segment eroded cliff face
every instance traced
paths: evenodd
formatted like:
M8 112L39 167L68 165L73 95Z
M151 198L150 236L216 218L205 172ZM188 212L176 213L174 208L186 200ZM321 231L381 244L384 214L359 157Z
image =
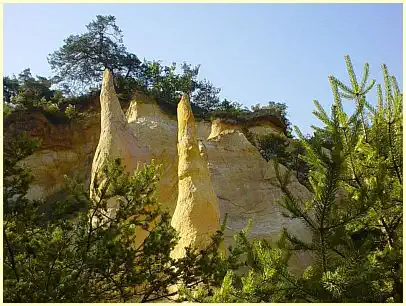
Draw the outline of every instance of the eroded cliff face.
M106 139L109 144L105 149L100 148L98 152L111 152L117 150L117 155L129 161L124 163L129 170L136 166L136 161L149 161L153 159L162 164L161 180L158 186L158 201L173 215L175 210L178 196L178 161L177 144L178 122L175 118L164 113L154 101L139 93L134 96L123 121L122 111L115 106L114 112L118 113L119 121L107 115L106 120L96 116L92 120L82 124L73 123L68 126L55 127L48 121L41 135L47 139L39 151L25 160L32 169L37 178L33 186L35 190L32 194L38 197L51 194L63 185L63 174L78 173L81 180L89 182L91 160L99 140ZM268 163L263 159L258 151L247 139L242 131L241 126L217 119L212 122L204 121L196 122L196 132L200 155L207 162L213 187L219 203L220 221L228 214L228 219L225 240L226 246L233 241L233 235L248 224L249 218L253 221L249 237L277 240L283 227L287 227L304 239L310 238L309 234L300 222L283 216L282 209L278 203L282 196L282 191L271 183L276 180L273 162ZM260 122L258 126L252 125L248 129L255 133L275 132L280 133L280 129L271 123ZM309 198L312 194L293 177L290 186L294 194L304 199ZM294 267L300 269L310 260L306 254L292 259ZM100 121L104 125L100 134ZM110 128L105 127L103 122L110 124ZM83 154L88 159L76 157ZM95 157L94 165L99 163ZM285 168L280 165L282 173Z
M112 73L106 69L103 75L103 79L100 97L101 111L101 131L99 141L94 156L92 166L90 186L90 197L97 201L99 198L99 191L104 188L106 179L103 173L103 168L109 160L120 158L126 172L133 173L137 167L150 162L150 155L147 148L143 147L138 144L137 138L129 127L127 120L122 110L114 88ZM114 217L119 204L118 200L114 198L107 199L107 216ZM135 245L139 246L149 233L139 228L136 238ZM95 217L92 222L102 221Z
M280 231L283 227L292 229L305 239L308 235L299 222L288 219L282 215L282 209L278 203L282 196L282 191L273 184L277 183L273 162L268 163L263 159L258 151L246 138L244 134L237 126L228 124L217 119L213 124L212 131L218 132L212 133L206 143L209 166L212 175L213 185L220 202L220 210L223 216L228 212L226 242L231 242L232 234L246 226L249 219L253 220L250 236L259 237L275 240L279 237ZM308 199L312 194L293 177L289 186L294 194L304 199ZM283 165L279 165L281 174L287 170Z
M94 156L92 167L90 189L91 198L95 196L94 184L96 180L100 182L104 179L101 177L99 178L101 172L108 159L113 159L120 158L127 172L132 173L136 168L138 164L149 162L149 155L146 149L138 145L136 138L128 126L126 118L122 110L114 88L112 74L107 69L104 73L102 87L100 96L101 112L101 131L98 144Z
M40 111L16 113L6 118L4 125L4 137L15 137L15 135L23 131L28 132L31 136L41 139L41 144L34 154L22 161L32 172L35 178L29 189L28 196L33 199L37 199L54 194L61 190L64 186L64 176L66 175L84 183L88 187L90 182L91 168L93 158L100 134L100 114L96 113L88 114L85 118L69 123L54 123L42 113Z
M220 214L218 204L218 200L213 188L211 179L204 153L204 147L199 147L195 122L188 98L185 94L178 105L177 111L178 127L178 194L177 204L171 222L172 227L180 234L180 240L171 255L175 258L185 257L185 247L189 247L200 249L207 247L211 241L211 237L216 231L220 230Z

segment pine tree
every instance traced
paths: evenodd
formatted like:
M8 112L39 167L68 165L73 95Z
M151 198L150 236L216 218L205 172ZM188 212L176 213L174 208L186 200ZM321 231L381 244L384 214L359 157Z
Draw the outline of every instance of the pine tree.
M213 286L218 286L230 265L224 266L218 250L223 235L220 231L214 235L212 244L200 252L192 249L187 250L185 258L172 259L170 254L177 242L177 233L170 225L170 216L157 205L153 196L158 176L157 167L153 164L138 168L133 175L126 173L119 160L111 161L104 169L108 182L101 188L98 201L91 200L83 186L68 180L70 192L65 200L52 203L50 211L44 211L43 201L32 201L27 198L27 192L33 176L21 164L22 159L31 154L38 144L24 137L13 139L7 139L4 151L4 216L3 249L4 253L3 274L4 287L3 296L5 302L101 302L114 301L149 302L175 299L179 292L170 288L176 285L190 291L203 283ZM119 199L120 205L115 217L105 217L102 222L94 225L91 217L101 215L105 209L107 199L112 197ZM135 237L140 226L149 233L141 246L134 246ZM155 220L155 226L150 226L152 220ZM76 209L86 207L85 211Z
M333 76L329 77L334 99L330 117L318 101L314 101L316 109L313 113L325 126L313 128L329 145L329 150L322 145L325 141L306 141L299 129L295 128L305 150L302 159L311 167L308 176L313 197L311 201L304 201L292 194L288 186L289 172L282 176L275 165L279 185L285 195L281 204L292 218L300 218L313 235L311 241L304 241L284 229L279 246L272 246L263 241L255 242L248 246L255 259L248 274L240 276L228 272L221 288L216 291L212 300L221 301L279 302L283 301L310 302L401 302L403 298L402 259L402 228L403 224L402 173L402 119L403 96L394 77L389 75L386 66L382 66L384 81L384 95L379 84L377 88L378 104L375 108L367 100L366 95L374 86L374 81L368 83L369 65L365 64L363 76L360 82L356 78L350 58L345 57L350 84L346 85ZM315 259L300 278L292 275L286 265L291 252L311 251ZM343 110L343 98L355 104L355 112L349 117Z

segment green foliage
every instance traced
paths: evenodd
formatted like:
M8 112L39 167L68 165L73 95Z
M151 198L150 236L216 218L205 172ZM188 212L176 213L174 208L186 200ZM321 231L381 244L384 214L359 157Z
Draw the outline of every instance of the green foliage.
M65 109L65 114L69 119L73 119L77 117L78 115L78 113L74 105L70 104L68 104L68 105Z
M199 71L199 66L192 67L190 64L184 63L180 66L181 73L177 72L177 64L173 63L169 66L162 65L161 61L144 61L140 66L140 70L136 77L128 77L120 76L116 77L116 85L119 98L123 101L131 99L132 93L135 90L143 92L155 99L162 109L171 114L176 114L176 107L183 93L189 93L194 114L199 118L205 118L214 110L218 108L219 100L218 95L220 90L207 80L202 81L198 81L197 78Z
M53 81L63 88L65 93L70 94L77 92L83 94L90 86L99 87L104 69L108 68L113 71L117 93L121 102L127 103L131 100L134 89L143 92L153 97L164 111L171 114L176 114L176 107L183 93L187 93L191 99L192 109L196 117L200 119L208 119L212 116L244 121L251 120L268 115L277 117L286 128L289 136L290 130L290 124L286 117L286 105L282 103L269 102L267 107L259 107L251 112L240 104L226 100L220 101L219 95L220 89L215 87L209 80L197 80L200 66L193 66L184 62L179 68L175 62L167 66L158 61L147 61L141 62L136 55L129 53L124 45L122 32L117 25L114 16L98 16L87 27L87 32L80 35L72 35L65 39L63 46L49 56L48 61L56 74Z
M3 102L3 118L4 118L11 114L14 110L14 108L9 104L5 102Z
M221 101L217 109L214 110L211 115L212 119L216 118L220 118L229 120L235 122L241 123L245 123L246 119L247 119L247 115L251 113L248 109L241 104L237 102L229 101L231 100L223 99L225 100Z
M309 183L307 177L309 169L308 165L299 156L304 153L304 148L300 141L286 137L285 135L269 134L270 135L255 136L254 143L265 160L269 162L272 158L294 172L296 177L301 184L308 186Z
M149 62L145 61L143 67L143 74L141 77L141 82L146 90L158 103L162 107L168 111L176 114L176 107L181 97L182 93L192 93L195 89L196 83L196 79L199 70L199 66L193 67L185 63L181 66L182 71L181 75L176 73L176 63L174 63L170 66L164 66L158 61Z
M247 238L247 234L251 225L250 221L246 228L242 230L234 236L235 244L228 247L227 253L222 260L218 262L216 269L217 273L214 282L205 282L193 290L183 287L180 288L179 297L179 301L202 302L231 302L236 301L233 296L228 295L234 291L228 287L224 290L223 288L229 285L231 279L235 273L255 261L255 256L253 252L252 245ZM226 218L223 223L222 230L223 232L226 222Z
M17 79L14 75L12 78L6 76L3 79L4 102L15 105L16 107L21 108L28 109L41 106L46 101L51 101L57 104L60 97L60 92L56 91L50 89L52 84L50 80L44 77L38 76L36 78L32 77L30 69L28 68L21 72Z
M122 32L116 24L114 15L105 16L97 15L95 19L86 26L87 32L80 35L72 35L64 40L64 44L60 49L49 55L48 61L52 68L57 74L55 81L57 83L68 83L71 91L74 90L83 91L82 85L87 86L97 84L101 81L102 74L105 68L109 68L114 74L123 74L127 76L136 74L141 63L134 54L127 52L122 39Z
M218 118L225 119L233 123L238 123L244 126L254 123L254 124L259 120L266 120L270 121L277 126L280 127L286 136L291 137L290 124L289 120L287 118L286 105L282 103L269 102L269 106L262 106L258 104L252 107L251 110L239 103L230 101L224 98L212 112L210 118ZM255 145L255 140L253 144Z
M158 61L148 62L146 60L142 66L142 73L135 84L141 84L141 90L143 90L155 99L162 109L170 113L175 114L177 105L183 93L188 93L191 98L192 107L196 117L203 118L215 108L218 102L218 95L220 90L207 81L198 81L197 78L199 71L199 66L192 67L190 64L184 63L180 66L182 73L176 73L177 67L176 62L169 66L164 66Z
M264 159L268 161L272 159L278 158L279 162L286 166L292 163L290 158L291 154L286 151L290 143L289 139L282 135L272 134L268 135L258 136L256 140L257 140L259 150Z
M283 205L295 216L302 219L313 234L312 244L307 244L295 237L289 236L292 243L296 248L312 250L317 259L313 267L313 275L310 281L317 290L317 298L323 301L362 301L369 302L402 301L402 295L402 209L402 119L402 95L388 76L386 66L382 66L386 91L385 104L375 108L366 101L366 93L372 89L374 80L367 85L369 66L365 65L362 81L358 83L351 64L350 57L345 56L350 82L349 87L331 75L330 81L334 97L334 103L329 117L316 100L314 115L324 123L323 133L330 141L331 147L328 151L318 143L311 144L303 140L305 151L303 158L310 166L309 179L314 196L313 200L305 205L299 199L295 199L280 179L282 187L287 195ZM354 101L356 109L350 117L343 111L342 98Z
M216 302L232 302L236 303L249 302L259 303L260 302L286 302L290 301L301 302L312 302L312 300L299 298L301 291L303 290L297 282L291 281L291 275L287 269L290 253L283 250L281 248L271 247L267 241L263 240L259 240L249 244L248 246L252 259L249 264L251 267L247 273L241 275L231 272L228 273L219 289L216 289L211 301Z
M6 76L4 77L3 78L3 102L7 103L11 103L12 96L13 97L17 95L20 88L20 85L18 79L14 76L11 78L7 76Z
M286 104L272 101L271 101L267 104L269 105L262 106L259 104L257 104L251 107L252 110L255 114L260 115L270 115L278 117L283 123L285 127L286 133L288 137L292 137L291 130L291 124L287 117L287 108Z
M52 81L44 77L38 76L36 78L32 77L29 67L20 73L18 78L14 77L3 77L3 90L5 94L3 102L3 116L6 116L17 110L41 110L52 122L59 123L67 123L71 118L76 117L80 114L79 110L84 110L90 103L88 102L94 99L95 92L91 91L87 94L81 95L76 97L70 96L66 97L60 90L55 90L51 89ZM75 105L80 106L77 109Z
M3 265L4 287L3 296L5 302L101 302L114 301L149 302L174 298L178 293L175 285L186 290L194 290L200 283L215 287L224 276L227 269L232 268L231 264L225 266L218 250L222 237L222 232L217 232L213 237L212 244L200 252L188 248L186 258L173 260L170 255L177 241L177 234L170 224L170 216L157 205L154 198L155 186L158 180L157 167L153 164L137 169L133 175L126 173L119 160L109 162L103 169L106 180L94 190L98 193L98 200L89 199L87 190L73 181L68 181L70 190L66 199L53 203L48 211L43 212L43 203L39 201L30 201L26 196L32 177L18 161L31 154L38 144L25 138L7 139L4 151L4 218L3 247L5 256ZM105 216L107 200L112 197L116 198L120 204L115 216ZM148 232L145 240L139 246L133 245L140 226ZM78 210L78 207L87 207L86 211Z
M43 101L43 104L41 105L44 109L46 111L50 113L56 113L60 111L60 110L57 104L56 103L52 103L48 101Z
M374 80L367 85L369 66L365 65L363 78L358 83L349 58L345 57L351 85L346 85L332 76L329 77L334 98L330 116L316 100L314 115L322 121L324 126L318 129L315 139L308 140L296 129L305 151L301 157L310 167L308 178L313 197L308 202L294 195L289 188L289 172L282 176L276 164L275 169L280 187L285 195L281 204L291 218L299 218L312 235L311 240L302 240L285 229L278 245L272 246L262 242L255 242L248 248L254 259L250 264L250 272L241 276L228 273L220 290L214 294L207 294L205 299L217 301L246 302L403 302L402 234L403 218L402 184L403 176L402 167L403 95L397 86L395 77L390 77L385 64L383 68L385 96L378 85L378 106L374 107L366 101L366 94L373 88ZM311 252L315 258L313 264L306 269L302 276L293 276L287 269L287 260L292 252L300 253L306 251ZM355 103L355 112L349 116L343 110L342 99L349 99Z
M215 87L211 82L207 80L202 81L198 81L196 85L196 90L193 92L191 100L197 107L201 109L204 116L220 108L220 100L218 96L220 92L220 89Z

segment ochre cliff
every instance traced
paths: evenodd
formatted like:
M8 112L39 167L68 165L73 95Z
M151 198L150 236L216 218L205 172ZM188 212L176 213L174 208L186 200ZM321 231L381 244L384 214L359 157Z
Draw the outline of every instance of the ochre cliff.
M74 122L62 123L54 122L40 111L15 112L4 120L4 137L15 137L18 133L26 131L32 136L41 139L41 145L33 154L21 162L26 164L35 176L28 194L32 199L53 195L61 190L64 186L64 176L66 175L84 183L88 187L90 182L91 168L93 158L100 134L100 113L91 113L87 114L86 118L75 120Z
M158 188L158 199L162 206L168 210L170 214L174 213L178 197L178 160L177 145L178 123L175 117L166 115L153 100L137 92L130 104L124 119L120 106L113 96L116 105L111 109L118 117L103 117L103 110L101 118L96 114L86 121L60 125L51 124L43 115L37 114L34 121L30 121L28 131L37 131L35 135L44 139L38 151L25 160L35 175L36 179L32 186L31 197L38 197L50 195L63 187L63 175L74 175L89 186L92 161L96 148L102 139L107 139L106 143L110 143L109 149L100 147L97 152L109 152L125 159L124 163L129 170L136 166L137 161L149 161L153 159L162 166L161 178ZM277 239L283 227L287 227L303 238L309 238L309 234L300 222L284 217L279 202L282 196L280 189L271 183L276 179L273 163L268 163L263 159L258 151L246 138L241 126L218 119L212 122L196 121L196 131L200 154L207 162L213 187L219 203L220 221L228 214L225 242L226 246L231 242L235 233L246 226L250 218L253 221L250 236L256 238ZM272 122L259 122L257 126L251 123L249 130L254 133L281 132ZM294 177L290 185L294 194L305 199L312 195ZM299 268L309 259L305 256L300 256L293 259L294 265ZM4 130L13 130L12 122ZM100 134L100 122L104 125ZM100 164L96 157L94 165ZM282 172L284 167L280 165Z
M177 111L178 127L178 194L177 204L171 222L172 227L176 229L180 236L180 240L171 255L175 258L179 258L185 256L185 247L202 248L207 247L211 241L211 237L216 231L220 230L220 215L217 198L213 188L210 175L205 158L201 156L202 150L198 145L196 127L194 118L189 101L188 97L184 95L178 105Z

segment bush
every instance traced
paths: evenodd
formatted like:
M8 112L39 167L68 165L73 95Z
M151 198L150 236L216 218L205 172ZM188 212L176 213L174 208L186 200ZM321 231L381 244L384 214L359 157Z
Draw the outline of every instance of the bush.
M54 103L47 101L47 103L43 105L43 109L47 112L52 113L56 113L60 111L59 106L55 103Z
M78 112L76 110L75 106L71 105L73 104L68 104L68 105L65 109L65 114L69 119L73 119L77 117L78 116Z
M267 161L273 159L293 171L294 174L300 183L305 186L308 187L309 182L307 177L308 175L309 167L306 162L301 159L300 155L304 153L304 148L300 141L289 138L284 135L271 134L267 135L253 135L251 132L247 138L253 145L257 147L262 157Z
M11 114L14 110L15 109L8 104L9 103L3 102L3 103L3 118Z
M242 104L224 99L214 111L209 114L212 119L216 118L225 119L230 122L239 124L244 125L251 125L259 120L269 121L281 128L286 136L291 137L290 127L290 123L286 116L286 105L282 103L278 103L278 107L273 107L270 101L270 106L260 106L259 104L255 106L250 110L242 105Z

